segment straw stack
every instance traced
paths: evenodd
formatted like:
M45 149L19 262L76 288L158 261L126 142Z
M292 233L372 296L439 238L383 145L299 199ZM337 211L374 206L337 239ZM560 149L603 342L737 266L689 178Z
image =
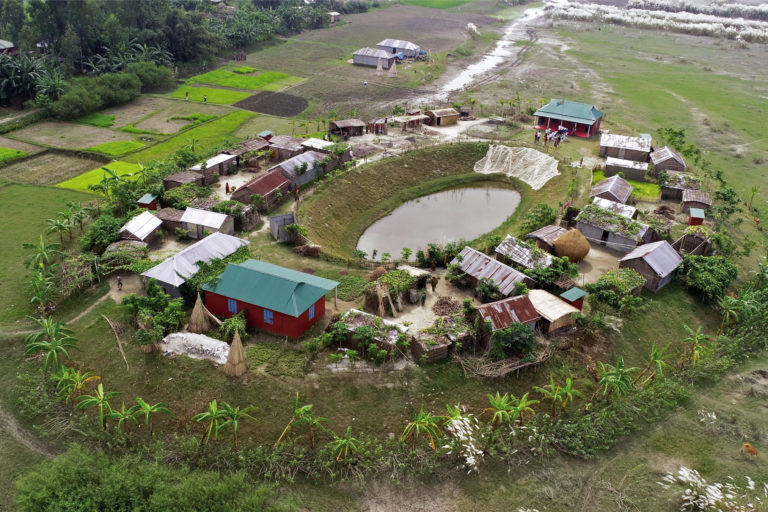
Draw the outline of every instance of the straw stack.
M240 337L239 332L235 331L234 339L231 345L227 360L224 366L224 373L230 377L240 377L246 372L247 368L246 356Z
M204 333L210 330L211 326L200 296L198 293L195 305L191 314L189 323L187 327L187 331L200 334Z
M567 256L572 263L580 262L586 257L590 249L589 243L582 233L575 229L571 229L558 238L554 243L555 254L559 257Z

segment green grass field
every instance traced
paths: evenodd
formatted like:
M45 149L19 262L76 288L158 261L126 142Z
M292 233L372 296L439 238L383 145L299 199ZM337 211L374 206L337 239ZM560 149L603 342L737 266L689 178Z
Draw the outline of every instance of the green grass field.
M0 163L6 162L12 160L23 157L28 155L30 153L23 151L19 150L0 147Z
M234 68L233 67L232 72L240 74L249 74L254 72L258 70L257 69L249 66L239 66L241 67Z
M424 7L440 9L448 9L472 2L474 0L400 0L399 3L403 4L421 6L419 7Z
M633 186L632 194L639 200L654 201L658 199L660 194L660 186L655 183L635 181L636 180L625 180ZM605 179L605 173L601 170L593 171L592 184L593 185L599 181Z
M219 119L197 126L145 150L134 153L126 157L125 161L137 163L163 159L172 154L177 150L189 144L192 140L196 141L196 148L199 152L204 153L228 142L235 142L245 139L245 136L239 137L233 134L242 124L257 116L253 113L244 111L236 111Z
M207 102L215 104L231 105L252 95L247 92L234 91L210 87L196 87L189 85L183 85L170 94L170 97L184 99L188 91L189 93L189 101L198 102L204 102L204 96L207 96Z
M300 82L302 78L291 76L285 73L270 71L264 72L254 76L247 76L224 70L216 70L195 76L187 80L187 84L205 84L236 88L240 89L276 91L281 89L288 85Z
M119 156L145 147L145 144L137 141L115 141L117 142L112 142L101 144L87 148L87 150L112 156Z
M115 116L110 114L110 115L99 113L94 113L76 120L76 122L90 125L100 127L110 127L114 124L115 120Z
M122 177L140 170L140 165L121 161L114 161L93 169L85 173L56 185L56 187L66 189L90 193L96 193L89 189L89 185L94 185L101 182L105 174L103 168L103 166L115 172Z

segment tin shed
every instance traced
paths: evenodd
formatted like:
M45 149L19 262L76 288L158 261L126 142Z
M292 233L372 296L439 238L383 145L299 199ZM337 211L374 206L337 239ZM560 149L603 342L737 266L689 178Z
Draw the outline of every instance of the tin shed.
M645 288L653 292L657 292L672 280L673 273L682 263L682 258L672 246L667 241L660 241L639 246L619 260L620 268L630 268L641 274L646 279Z

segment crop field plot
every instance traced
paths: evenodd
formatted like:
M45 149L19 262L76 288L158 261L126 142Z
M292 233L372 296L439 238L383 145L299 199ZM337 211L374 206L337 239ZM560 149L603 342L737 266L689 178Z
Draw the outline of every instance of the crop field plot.
M250 96L251 93L211 87L200 87L192 85L182 85L177 90L170 94L171 98L186 99L186 94L189 93L189 101L204 103L208 102L216 104L230 105Z
M28 153L20 150L7 148L0 146L0 164L23 157L28 155Z
M97 184L101 182L105 175L104 167L127 179L131 179L130 175L140 170L140 165L121 161L114 161L92 169L80 175L57 184L56 187L91 193L95 193L88 186Z
M44 121L13 132L13 138L53 147L68 149L77 149L90 147L108 142L129 141L135 139L132 135L107 128L93 126L77 123L72 123L49 121Z
M239 138L246 139L253 138L259 133L265 130L270 130L277 134L289 134L294 133L301 137L302 131L288 119L266 115L260 115L249 118L234 131L234 135ZM314 130L317 126L313 124L311 129ZM323 122L321 129L326 125Z
M260 92L235 104L237 107L253 111L270 115L286 117L291 117L299 114L306 109L309 103L305 98L289 94L274 92Z
M254 75L249 75L239 74L224 70L216 70L195 76L187 80L187 84L200 84L215 85L232 88L250 90L255 90L276 91L303 80L302 78L288 75L287 73L271 71L261 72Z
M145 144L135 141L119 141L117 142L110 142L93 146L86 149L89 151L95 152L111 156L119 156L145 147Z
M102 127L110 127L114 124L115 120L114 115L108 114L98 113L94 113L87 116L77 119L76 122L93 126Z
M64 155L53 152L47 152L0 168L0 178L6 179L17 182L35 185L52 185L67 180L91 169L98 164L98 160L68 155Z
M400 0L400 4L412 5L437 9L449 9L473 2L470 0Z
M143 119L174 104L176 102L167 98L156 96L142 95L131 103L124 105L107 109L101 112L104 115L114 116L114 128L121 128L128 125L138 123Z
M0 136L0 147L12 150L22 151L28 154L34 154L44 150L42 147L20 141L3 136Z
M154 134L174 134L194 124L190 116L204 116L210 118L219 117L231 113L233 109L220 105L195 102L178 101L163 99L164 103L159 109L144 116L130 125L138 131Z

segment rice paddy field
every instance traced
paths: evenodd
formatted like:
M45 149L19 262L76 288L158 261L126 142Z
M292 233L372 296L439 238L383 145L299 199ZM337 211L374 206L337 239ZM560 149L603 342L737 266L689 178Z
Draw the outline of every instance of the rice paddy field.
M110 142L101 144L87 148L88 151L104 154L110 156L118 156L138 150L145 147L145 144L137 141L121 141L117 142Z
M0 164L23 157L29 154L25 151L24 151L2 147L0 147Z
M94 194L95 192L88 187L95 185L101 182L105 176L104 168L114 172L119 176L125 177L127 179L131 179L131 175L141 169L140 164L131 163L120 161L113 161L92 169L77 176L62 182L56 184L55 187Z
M51 151L36 155L18 162L14 162L0 168L0 178L30 185L52 185L75 177L94 168L100 162L91 158L62 154Z

